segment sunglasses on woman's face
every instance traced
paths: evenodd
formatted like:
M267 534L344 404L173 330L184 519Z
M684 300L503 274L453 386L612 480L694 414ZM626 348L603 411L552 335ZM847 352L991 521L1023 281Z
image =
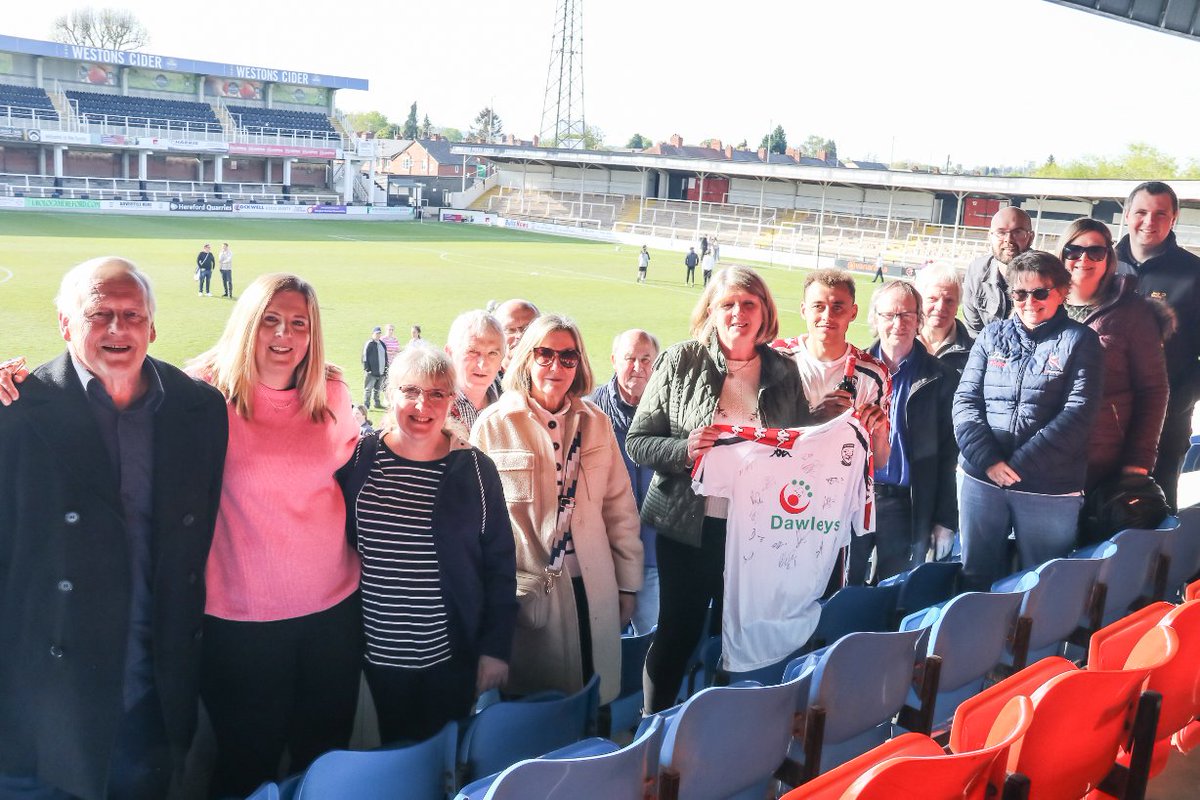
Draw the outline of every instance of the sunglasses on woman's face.
M1018 303L1026 301L1030 296L1037 301L1044 301L1049 298L1051 289L1044 287L1032 290L1014 289L1009 292L1010 296L1013 301Z
M539 366L548 367L556 358L563 369L572 369L578 366L580 355L579 351L575 349L556 350L546 347L536 347L532 350L534 360Z
M1109 250L1107 246L1100 245L1086 246L1070 244L1063 247L1062 255L1064 260L1080 260L1085 254L1087 259L1093 262L1099 262L1107 260Z

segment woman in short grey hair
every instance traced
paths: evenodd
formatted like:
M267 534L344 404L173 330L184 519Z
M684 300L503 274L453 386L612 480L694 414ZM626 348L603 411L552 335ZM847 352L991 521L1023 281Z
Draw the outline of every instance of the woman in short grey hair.
M388 372L389 420L383 431L363 436L350 463L340 472L347 505L347 526L362 561L361 595L365 640L364 669L378 712L381 735L385 742L428 739L449 721L467 717L477 695L506 681L516 613L514 547L501 484L492 460L446 429L447 412L455 394L454 369L445 353L416 341L398 353Z
M949 364L961 375L974 340L964 323L956 318L962 297L963 277L956 267L934 263L923 268L918 272L915 282L918 291L923 299L922 309L924 317L918 338L930 354Z

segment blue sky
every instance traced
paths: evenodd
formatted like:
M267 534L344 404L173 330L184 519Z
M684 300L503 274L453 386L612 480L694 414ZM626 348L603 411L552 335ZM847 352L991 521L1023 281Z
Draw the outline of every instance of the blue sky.
M756 144L771 124L782 124L793 143L812 133L836 139L841 157L1000 165L1118 153L1131 141L1147 141L1185 162L1200 157L1197 111L1184 109L1190 77L1200 74L1200 44L1038 0L810 0L742 6L729 3L592 0L584 8L584 72L587 122L601 128L610 144L623 144L635 131L659 141L679 132L689 144L708 138ZM378 110L402 121L414 99L435 124L466 128L479 110L493 101L507 131L526 137L538 132L557 0L460 0L450 3L361 0L344 4L295 0L286 4L208 0L201 4L127 0L114 4L136 13L151 31L150 53L369 78L370 92L342 91L337 104L343 111ZM0 33L47 40L55 16L85 3L43 0L6 6Z

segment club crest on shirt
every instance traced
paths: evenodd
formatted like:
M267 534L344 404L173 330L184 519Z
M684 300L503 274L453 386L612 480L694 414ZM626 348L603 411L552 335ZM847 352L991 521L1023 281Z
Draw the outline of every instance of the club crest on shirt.
M988 366L1002 369L1007 367L1008 363L1007 355L1000 351L992 351L994 352L988 356Z
M855 446L853 442L842 444L841 453L841 458L840 462L842 466L849 466L851 465L855 450Z
M1149 297L1152 299L1165 302L1167 299L1167 292L1159 290L1155 290L1150 292Z
M1052 353L1048 357L1043 372L1044 374L1053 375L1059 375L1063 374L1063 368L1060 360L1057 354Z

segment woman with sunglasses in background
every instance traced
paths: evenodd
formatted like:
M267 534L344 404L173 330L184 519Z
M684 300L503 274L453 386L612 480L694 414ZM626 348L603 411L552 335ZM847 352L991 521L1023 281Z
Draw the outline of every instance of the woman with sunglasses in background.
M504 395L484 410L472 429L472 442L491 457L499 472L516 545L517 589L520 606L507 686L515 695L547 690L575 693L595 674L600 676L600 703L615 700L620 688L620 631L630 622L644 571L638 514L625 465L609 419L585 397L592 389L592 374L579 330L572 320L550 313L532 321L515 350L504 378Z
M362 437L353 457L339 475L346 498L348 529L362 562L361 596L365 644L364 670L378 714L381 737L385 743L423 740L437 733L448 721L467 718L478 694L505 682L516 616L514 544L499 479L492 460L446 428L448 412L455 396L455 368L443 351L416 341L401 350L389 367L386 390L389 411L380 431Z
M1005 274L1015 311L1009 318L986 325L974 343L955 396L953 420L964 476L960 496L960 521L966 589L987 590L995 580L1009 573L1008 536L1014 532L1022 568L1031 568L1047 560L1067 554L1075 544L1087 463L1088 441L1101 397L1103 356L1097 335L1088 327L1070 319L1063 304L1071 284L1071 275L1055 255L1029 250L1010 261Z
M1072 277L1065 304L1070 318L1086 325L1098 334L1104 353L1104 380L1102 401L1090 435L1086 487L1089 492L1100 483L1125 475L1147 475L1153 470L1168 398L1168 385L1163 344L1174 328L1174 316L1166 305L1136 294L1136 277L1117 274L1117 259L1110 230L1104 223L1087 217L1073 221L1060 237L1059 248L1064 263Z
M698 496L692 489L691 469L699 455L712 448L718 435L717 423L758 427L795 427L813 422L799 373L791 360L768 347L778 332L777 307L766 284L756 272L740 266L720 270L707 284L691 316L692 339L670 347L659 356L627 436L626 447L631 458L656 470L643 505L643 517L659 531L656 543L660 582L659 625L646 662L646 713L658 712L675 704L690 655L701 636L711 601L716 619L721 617L724 587L727 499Z

